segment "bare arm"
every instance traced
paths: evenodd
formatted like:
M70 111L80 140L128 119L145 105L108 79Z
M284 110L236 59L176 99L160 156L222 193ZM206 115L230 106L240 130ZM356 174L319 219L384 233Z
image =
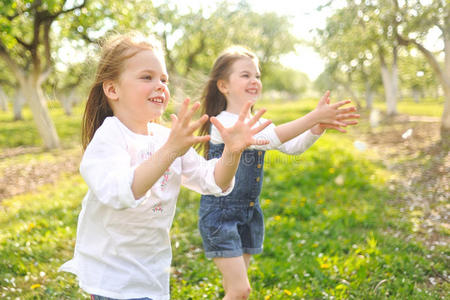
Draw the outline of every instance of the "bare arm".
M311 128L314 134L319 135L327 128L331 128L345 132L341 127L355 124L351 121L345 121L348 119L360 117L350 113L357 110L353 107L342 109L338 109L342 106L351 102L350 100L341 101L330 105L329 92L328 90L320 100L316 108L306 115L290 122L285 123L276 127L275 131L282 143L288 141ZM316 126L321 123L320 127Z
M288 141L318 124L320 115L314 110L302 117L297 119L280 125L275 128L275 131L282 144Z

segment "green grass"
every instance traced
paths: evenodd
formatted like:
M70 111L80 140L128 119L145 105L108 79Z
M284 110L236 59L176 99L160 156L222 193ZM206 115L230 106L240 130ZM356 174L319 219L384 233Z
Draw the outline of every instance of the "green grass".
M399 114L404 114L422 116L437 117L441 118L443 111L443 99L439 99L427 98L423 99L418 103L414 102L412 98L407 98L398 102L397 109ZM386 107L385 103L377 101L374 106L382 111L386 111Z
M303 115L314 109L317 105L318 99L303 99L299 101L289 102L284 102L279 100L271 101L266 99L256 104L256 108L265 108L268 110L264 117L272 119L276 123L280 123L276 121L290 120ZM399 114L406 114L416 116L442 117L443 107L444 104L443 99L425 98L419 103L414 102L413 99L406 98L398 102L397 109ZM382 111L386 111L386 104L382 101L375 101L374 107ZM332 97L331 103L337 102L343 99L336 99Z
M42 146L43 144L42 140L38 134L30 109L26 106L23 110L23 121L14 121L11 112L6 112L0 111L0 148L10 148L22 146ZM71 116L67 116L61 108L59 103L55 101L50 101L49 106L50 115L54 123L59 137L63 146L66 147L72 147L81 143L81 136L80 127L83 109L80 105L75 107Z
M447 273L449 249L445 247L427 248L413 237L413 221L403 218L396 199L397 195L388 189L387 182L392 174L367 151L358 152L349 136L329 131L309 150L301 156L289 156L273 151L266 154L266 164L261 202L265 214L266 232L263 253L254 257L249 270L249 276L253 289L250 299L375 299L446 299L450 294L449 284L438 280L437 274ZM82 198L88 189L79 175L64 175L56 184L42 186L38 191L2 200L0 207L0 298L5 299L87 299L87 295L79 289L75 277L67 273L58 273L56 268L72 257L76 230L76 223ZM205 258L201 248L201 240L197 227L198 194L182 189L172 230L173 260L171 279L172 299L220 299L223 295L220 276L213 263ZM270 109L266 116L278 123L300 116L315 107L315 99L302 102L272 102L261 105ZM67 128L61 138L69 145L77 134L75 119L60 117L61 126ZM3 134L11 135L15 126L29 129L32 125L27 121L11 125L0 112L0 129ZM0 149L20 145L31 146L39 140L35 137L16 138L20 143L0 140ZM2 165L25 163L33 158L28 154L5 159ZM55 155L36 154L37 160L56 160ZM51 115L57 119L61 112L55 108ZM5 122L9 124L11 131L2 126ZM431 278L436 278L437 284L433 286Z

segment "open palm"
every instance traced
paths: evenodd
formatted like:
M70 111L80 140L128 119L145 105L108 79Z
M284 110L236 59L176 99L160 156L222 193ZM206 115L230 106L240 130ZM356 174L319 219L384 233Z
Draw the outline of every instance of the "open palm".
M270 142L267 140L254 139L254 135L258 133L268 126L272 122L268 120L261 124L255 127L254 126L265 112L265 108L260 110L251 118L247 121L245 120L253 103L252 101L248 101L243 107L239 115L237 122L232 127L226 128L214 117L211 117L210 121L218 130L225 144L230 151L234 153L238 153L244 151L248 147L252 145L264 145Z

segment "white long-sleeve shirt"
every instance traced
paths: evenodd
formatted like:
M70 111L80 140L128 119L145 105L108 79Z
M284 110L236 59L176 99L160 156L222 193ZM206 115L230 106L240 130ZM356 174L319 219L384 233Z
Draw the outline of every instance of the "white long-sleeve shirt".
M98 129L83 156L80 167L80 171L89 188L88 192L83 200L78 222L76 243L73 259L62 265L59 270L76 274L81 288L89 293L118 299L148 297L154 300L169 300L169 276L172 255L169 234L175 212L177 198L181 184L197 192L205 194L227 195L234 188L234 178L230 188L225 192L215 183L214 170L217 159L207 161L191 148L185 155L177 158L163 175L142 198L135 200L131 188L135 168L163 145L169 136L171 130L155 123L148 123L149 135L140 135L131 131L115 117L108 117Z
M284 153L294 155L303 153L305 151L314 144L314 142L322 135L315 135L309 130L308 130L294 138L282 144L275 131L276 125L271 124L254 136L257 139L261 139L268 140L270 144L257 146L257 145L250 146L249 149L268 150L276 149ZM239 115L225 111L223 111L216 117L225 128L232 127L238 119ZM224 143L220 134L216 127L212 125L211 130L211 143L218 144ZM266 121L265 119L261 118L258 124L260 124Z

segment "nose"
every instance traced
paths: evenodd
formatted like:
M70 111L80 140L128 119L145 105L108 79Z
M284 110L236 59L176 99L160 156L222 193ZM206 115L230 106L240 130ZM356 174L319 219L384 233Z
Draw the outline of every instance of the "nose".
M255 86L259 84L259 79L255 77L253 77L250 83Z
M155 88L159 91L163 91L167 89L167 84L164 82L161 81L157 84L159 85Z

